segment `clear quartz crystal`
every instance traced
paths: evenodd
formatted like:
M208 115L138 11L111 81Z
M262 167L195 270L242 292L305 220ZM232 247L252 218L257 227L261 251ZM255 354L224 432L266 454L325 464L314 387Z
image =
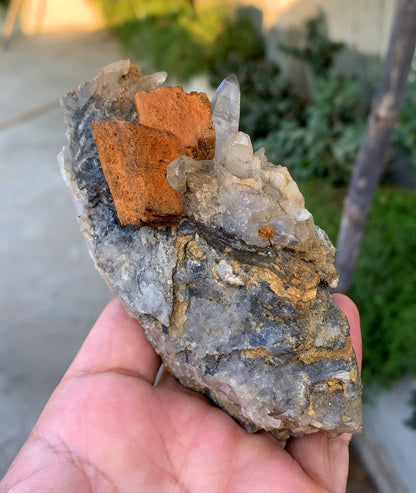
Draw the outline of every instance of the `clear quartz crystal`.
M228 139L238 132L240 113L240 88L238 80L234 74L224 79L218 88L212 100L211 107L212 116L216 131L216 143L215 162L222 163L224 156L224 150Z
M198 173L202 172L209 173L213 173L213 161L209 160L195 160L186 156L180 156L168 164L166 177L171 187L175 190L182 193L186 193L187 189L187 176L191 173Z
M189 158L184 156L180 156L169 164L167 167L167 171L166 176L169 183L172 188L177 191L181 193L185 193L187 189L186 184L186 179L185 160Z
M131 65L130 60L126 59L122 60L121 60L111 63L103 68L102 72L105 73L119 73L123 75L125 75L129 72Z
M228 140L225 146L225 150L224 163L226 168L232 173L241 179L246 178L259 178L260 174L261 161L258 157L254 157L253 150L250 138L248 135L242 132L238 132Z
M274 165L268 162L263 148L254 154L249 136L242 132L238 132L228 139L224 151L223 166L217 165L217 171L221 181L219 202L224 208L225 212L220 219L220 223L223 229L231 234L237 235L247 243L258 246L266 246L269 241L274 245L282 247L297 248L307 241L314 230L313 217L304 207L304 199L296 184L285 167ZM274 235L270 240L265 239L259 232L267 226L273 229Z
M118 73L122 75L127 75L131 69L132 65L129 59L123 59L125 60L120 60L112 63L103 68L102 72L105 74ZM155 88L161 85L167 80L168 73L164 71L160 71L145 77L153 80L155 84Z
M213 120L216 128L216 151L214 161L196 161L182 155L167 166L167 178L173 189L186 194L185 214L197 221L212 227L218 225L227 234L237 236L249 245L261 247L272 245L278 248L301 248L316 232L312 216L305 208L304 199L286 167L269 163L263 147L254 153L250 138L247 134L238 131L240 100L238 79L233 75L224 80L218 89L212 101Z

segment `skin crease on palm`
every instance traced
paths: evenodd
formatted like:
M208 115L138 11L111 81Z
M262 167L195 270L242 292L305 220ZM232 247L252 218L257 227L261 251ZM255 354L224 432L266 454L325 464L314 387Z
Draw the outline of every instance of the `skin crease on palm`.
M113 300L105 309L93 328L75 359L51 397L29 437L0 484L0 493L50 493L118 492L129 493L214 493L345 492L347 478L350 434L332 438L323 432L289 440L284 447L266 432L250 435L221 410L209 404L204 397L182 386L165 371L156 387L152 385L161 361L146 339L139 323L127 315L119 301ZM359 363L361 359L361 340L358 311L350 299L342 295L333 295L336 301L350 320L352 341Z

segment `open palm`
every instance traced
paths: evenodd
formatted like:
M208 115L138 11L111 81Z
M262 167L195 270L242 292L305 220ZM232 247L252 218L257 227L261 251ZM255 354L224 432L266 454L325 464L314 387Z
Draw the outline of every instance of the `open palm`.
M279 492L345 492L348 467L348 452L349 434L333 439L323 432L288 441L285 448L265 432L250 435L223 412L209 404L205 398L183 387L166 372L156 388L153 383L161 361L146 339L139 323L127 315L119 301L113 300L103 312L68 371L50 399L28 439L0 485L0 492L78 492L210 493ZM340 294L335 298L350 319L353 344L359 358L361 353L358 312L351 301Z

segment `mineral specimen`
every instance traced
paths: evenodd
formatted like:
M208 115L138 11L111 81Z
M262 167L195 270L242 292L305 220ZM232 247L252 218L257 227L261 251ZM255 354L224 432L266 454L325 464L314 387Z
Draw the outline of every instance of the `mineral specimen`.
M113 292L121 299L129 313L141 322L148 338L162 358L166 366L184 385L203 393L251 432L265 428L280 439L323 430L336 434L361 431L361 385L346 318L332 299L327 287L336 285L337 273L334 267L335 250L325 233L314 224L312 216L305 208L303 198L286 168L269 164L263 149L253 152L249 136L238 131L239 107L239 87L235 77L226 78L212 101L212 116L216 133L215 159L194 160L196 148L213 149L209 131L205 134L206 144L191 145L192 151L178 157L167 165L167 177L173 192L184 195L183 212L177 226L149 227L123 226L117 217L113 198L105 179L91 131L91 121L96 120L136 122L135 100L150 97L141 91L151 91L164 82L162 75L144 76L126 60L105 68L94 81L87 82L63 98L68 127L67 144L59 158L62 173L72 191L82 229L97 267ZM137 125L154 123L154 116L140 114ZM98 145L110 145L104 133ZM128 154L127 141L118 147ZM159 129L163 132L176 130L163 125ZM143 174L143 186L152 186ZM133 198L126 192L126 207Z
M101 161L104 174L115 202L118 218L122 224L143 225L163 225L176 224L182 215L183 201L182 194L174 191L166 180L166 169L168 164L184 152L179 141L172 133L147 127L136 122L126 122L118 118L111 121L93 121L91 126Z

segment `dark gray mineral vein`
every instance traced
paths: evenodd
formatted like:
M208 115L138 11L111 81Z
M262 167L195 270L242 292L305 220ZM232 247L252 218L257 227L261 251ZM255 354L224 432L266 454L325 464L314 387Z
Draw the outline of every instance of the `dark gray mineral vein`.
M107 67L94 81L87 82L63 98L68 127L67 144L59 157L62 173L72 192L83 234L87 237L90 252L98 269L115 295L121 300L130 314L141 321L149 339L171 372L185 385L203 393L251 431L267 429L280 439L324 429L335 434L361 431L361 384L346 319L328 292L328 284L333 284L337 277L333 265L334 249L324 233L316 227L285 167L272 168L262 153L250 154L252 161L249 175L231 173L237 164L248 161L239 154L246 151L247 139L240 133L220 138L225 148L218 153L223 156L201 170L195 162L182 163L186 201L184 217L177 228L163 227L158 228L123 226L118 221L112 197L105 181L90 126L92 120L108 120L116 116L132 122L135 117L133 93L155 88L163 82L163 73L145 77L130 62L124 61ZM257 233L266 223L280 229L275 241L266 242ZM273 211L264 216L243 206L253 202L256 193L263 208ZM229 196L239 186L243 199L240 205ZM227 98L234 88L227 84Z

